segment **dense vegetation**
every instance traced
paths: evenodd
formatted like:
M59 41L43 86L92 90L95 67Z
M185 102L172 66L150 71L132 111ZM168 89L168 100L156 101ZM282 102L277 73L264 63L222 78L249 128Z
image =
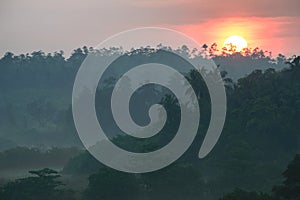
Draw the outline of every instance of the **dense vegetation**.
M83 199L94 200L99 199L103 200L126 199L189 199L206 199L205 194L204 184L201 180L201 177L194 167L187 165L174 165L166 169L148 174L143 174L139 175L120 172L109 168L103 168L89 177L89 185L81 195L76 195L73 190L64 188L64 184L59 180L58 172L47 168L28 172L34 176L18 179L13 182L10 182L0 187L0 195L1 199L17 200L20 199L30 200L71 199ZM299 154L294 157L283 174L285 179L280 186L273 186L272 192L268 193L264 192L247 191L242 189L236 189L232 192L226 194L219 200L298 200L300 196L300 177L299 173L300 165L300 156Z
M1 93L0 106L0 150L6 149L20 145L41 147L56 146L80 146L81 144L73 125L72 114L70 109L72 88L77 70L82 62L89 52L98 52L101 56L106 57L121 53L120 49L115 48L103 50L95 50L91 48L84 47L75 50L69 58L64 57L63 51L50 54L46 54L42 51L34 52L30 54L15 55L11 53L6 53L0 60L0 89ZM257 69L265 70L269 68L273 68L277 71L286 67L285 62L288 60L283 55L279 55L276 59L269 57L264 51L257 49L247 51L243 54L238 53L232 54L224 52L222 54L212 57L220 67L220 68L228 73L227 77L235 81ZM196 54L195 59L210 54L213 56L217 50L214 44L211 48L202 50L200 54ZM189 49L184 46L180 49L175 50L184 56L192 54ZM135 65L137 59L124 60L129 65ZM116 76L123 68L112 71L110 75ZM159 59L159 54L154 53L153 56ZM109 86L110 82L105 82Z
M144 174L128 174L109 169L98 162L87 151L80 151L76 148L60 148L73 146L82 147L74 127L71 110L71 98L72 86L76 72L88 53L95 50L86 48L78 49L68 58L63 57L63 51L46 55L42 52L16 56L8 52L0 61L0 88L1 92L0 105L0 149L4 151L0 155L0 170L15 166L36 168L63 166L62 174L76 176L89 175L87 190L83 188L82 198L94 199L216 199L231 191L221 200L262 199L299 199L299 173L300 169L299 156L295 157L284 173L285 179L283 183L280 175L286 165L300 150L300 57L288 59L281 55L276 58L272 58L264 52L257 49L246 51L242 53L226 52L216 55L214 45L210 49L204 48L201 53L192 59L210 54L221 69L226 85L228 104L227 118L222 135L215 149L203 160L197 159L198 151L209 122L210 112L210 102L206 87L200 75L194 71L189 71L184 74L192 85L199 98L201 110L201 119L199 131L194 144L176 163L160 171ZM96 104L97 114L106 116L107 129L114 133L111 138L118 146L139 152L152 150L162 146L172 139L172 135L176 130L180 116L178 102L171 93L156 87L151 86L138 91L134 99L133 118L140 123L145 123L148 119L143 117L149 105L159 102L164 105L169 115L166 125L160 134L149 141L138 141L122 134L114 125L106 105ZM64 194L66 199L81 198L73 195L72 191L63 188L56 171L47 170L43 171L34 171L35 176L17 180L2 185L0 199L20 199L19 196L13 197L9 195L29 195L28 199L41 199L40 193ZM98 89L96 99L108 95L122 70L109 71L104 87ZM130 57L141 62L158 59L163 52L152 52L145 54L137 52ZM120 53L120 49L110 49L97 52L104 57ZM124 68L135 64L126 55L121 58ZM190 51L186 47L176 50L183 55L189 55ZM43 192L39 185L45 185ZM10 193L10 191L20 191L20 193ZM30 185L29 191L24 187ZM55 200L56 196L48 196ZM158 91L166 92L161 95Z
M55 199L60 200L69 200L74 199L73 192L70 190L59 188L65 185L59 180L57 180L60 176L57 171L51 169L45 168L44 169L35 171L29 171L30 174L35 175L27 178L17 179L16 181L5 184L0 190L0 195L1 199L20 200L18 199L31 200L51 200Z

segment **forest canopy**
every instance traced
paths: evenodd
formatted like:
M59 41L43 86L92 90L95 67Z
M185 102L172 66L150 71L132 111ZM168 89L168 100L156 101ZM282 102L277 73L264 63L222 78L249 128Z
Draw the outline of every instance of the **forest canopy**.
M228 50L216 53L216 46L205 46L197 54L185 47L174 50L191 59L210 56L219 67L226 86L227 100L227 117L222 135L217 145L207 158L199 160L197 155L210 119L210 103L207 88L201 77L197 71L188 71L184 75L191 84L197 95L201 109L201 122L195 142L177 162L161 171L142 175L129 175L109 169L93 158L83 147L76 132L71 111L71 98L72 88L77 70L87 55L97 50L85 47L74 50L70 57L65 57L62 51L49 54L40 51L24 55L5 54L0 60L0 151L0 170L16 168L59 168L63 178L68 176L84 178L88 183L80 195L92 200L96 194L105 199L122 198L126 199L149 197L153 199L184 199L183 192L190 194L190 199L198 197L209 199L218 199L225 194L222 200L255 199L259 200L278 199L299 200L298 186L299 156L293 157L300 152L300 62L300 57L286 58L283 54L273 58L268 52L253 48L243 52L232 52ZM156 88L151 86L137 92L136 98L145 104L135 104L133 111L135 120L143 120L143 106L153 103L160 103L166 108L170 118L160 135L148 142L139 142L127 136L118 135L118 130L109 124L113 124L110 118L106 118L107 129L114 133L110 139L119 146L139 152L149 151L160 147L170 141L180 119L178 101L171 95L160 94ZM0 192L6 195L13 195L10 191L20 187L20 192L30 193L24 185L29 184L43 192L36 183L40 183L55 194L64 194L68 198L73 199L73 192L64 188L57 171L48 169L40 171L33 170L29 178L19 179L2 185ZM100 95L108 95L118 77L113 77L105 81L106 85L97 91L96 98ZM104 57L123 53L117 47L96 52ZM135 51L134 58L141 59L147 56L159 56L159 50L145 54L141 51ZM96 104L96 111L105 114L107 107ZM294 158L284 173L283 183L281 175L289 161ZM128 184L128 188L122 189L124 184ZM133 190L138 192L131 196ZM126 65L134 64L133 60ZM154 93L146 93L146 89ZM100 189L106 187L105 192ZM112 76L118 73L114 71ZM192 180L192 186L188 187ZM118 190L114 189L117 184Z

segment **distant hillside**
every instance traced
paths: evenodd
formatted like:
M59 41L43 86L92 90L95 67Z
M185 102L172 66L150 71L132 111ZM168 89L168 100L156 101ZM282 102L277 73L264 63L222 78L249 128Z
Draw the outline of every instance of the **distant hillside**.
M77 71L86 56L91 52L97 52L92 48L83 47L75 50L69 58L64 57L63 52L56 52L52 54L46 54L42 51L34 52L30 54L14 55L11 53L7 53L0 60L0 89L1 93L0 104L0 138L7 141L0 145L0 149L13 146L16 144L20 145L41 147L54 146L82 146L74 127L71 110L71 97L74 80ZM286 66L285 62L289 60L282 55L274 59L265 54L262 50L257 49L243 54L239 53L215 55L211 55L216 63L220 65L220 69L227 71L226 79L231 79L235 82L240 78L250 73L256 69L264 69L272 68L279 70ZM137 64L135 59L125 59L121 67L116 67L107 74L107 78L113 81L126 69L125 65L129 66ZM159 101L163 96L163 94L149 95L150 93L140 91L139 100L151 103ZM121 49L110 49L98 52L103 58L110 56L113 54L121 55ZM175 50L185 56L189 55L190 51L185 47ZM160 52L151 52L151 59L160 59ZM136 119L146 120L144 113L138 112ZM209 52L202 52L202 54L197 55L189 59L197 59ZM135 104L134 109L138 110L143 109L143 105ZM107 127L113 133L117 134L118 130L112 127ZM107 116L105 120L109 125L114 121ZM146 56L135 54L141 58ZM106 82L107 86L111 87L109 82ZM154 92L155 88L149 88ZM185 72L189 72L188 67ZM173 59L169 59L171 63Z

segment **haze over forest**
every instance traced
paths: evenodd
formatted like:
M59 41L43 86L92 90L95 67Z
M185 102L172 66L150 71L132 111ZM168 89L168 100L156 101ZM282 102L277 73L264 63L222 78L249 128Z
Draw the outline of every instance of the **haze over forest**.
M210 53L220 70L225 83L228 102L227 118L221 138L212 152L204 159L198 159L198 150L208 126L210 117L210 101L206 86L198 72L186 70L185 75L196 92L201 110L200 127L194 143L180 159L170 166L162 170L137 176L109 169L97 161L83 148L75 129L71 109L71 98L72 88L77 70L88 53L96 50L85 47L74 50L71 56L66 58L62 51L47 55L41 51L19 55L8 53L0 59L0 86L1 90L0 109L0 185L1 183L0 196L4 199L47 199L129 199L215 199L221 198L231 200L248 198L253 199L292 199L299 194L299 190L290 188L298 187L299 156L294 156L299 153L300 85L300 57L287 57L280 55L271 58L268 53L259 49L243 52L225 51L214 56L212 47L204 46L200 54L187 59L197 59ZM142 124L148 121L146 113L149 104L162 103L169 114L163 133L146 141L140 141L121 134L108 115L104 120L108 131L113 134L109 136L112 141L123 148L139 152L150 151L158 148L170 141L176 131L180 117L178 110L178 102L173 94L150 85L138 91L132 101L132 118ZM109 94L119 76L120 66L127 67L143 60L156 59L165 54L162 50L154 51L147 49L140 49L129 55L121 55L124 65L117 65L107 76L105 87L99 87L95 99ZM285 175L288 180L293 179L291 184L284 183L281 175L289 163L293 167ZM120 54L119 48L101 51L103 57ZM192 52L184 46L176 51L186 58ZM96 104L97 113L107 113L108 106ZM44 189L35 184L35 180L41 185L46 185ZM58 172L63 176L56 181ZM61 182L67 185L61 189ZM251 191L261 191L265 193L249 192ZM31 170L30 174L25 172Z

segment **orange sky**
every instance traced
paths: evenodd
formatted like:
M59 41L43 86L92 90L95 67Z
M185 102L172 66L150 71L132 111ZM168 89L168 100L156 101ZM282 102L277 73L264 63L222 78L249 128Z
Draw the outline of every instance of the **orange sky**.
M48 52L63 50L68 54L74 49L83 46L95 46L108 37L121 31L141 27L155 26L165 28L172 28L183 32L192 37L200 43L210 44L214 42L222 44L229 35L240 35L248 41L249 46L253 48L258 47L271 51L275 54L282 53L290 55L295 54L300 54L300 0L294 0L228 0L224 1L216 0L84 0L53 0L49 1L31 0L22 1L14 0L0 0L0 24L1 28L0 37L0 56L9 51L19 54L40 50Z
M241 36L247 40L248 47L253 48L258 47L263 49L272 51L274 54L283 53L287 53L291 54L299 52L299 46L294 45L292 41L299 41L299 37L295 35L300 32L298 28L298 31L295 23L295 30L290 30L295 32L294 36L292 32L290 35L284 35L282 30L286 26L290 25L297 20L299 20L300 18L292 17L264 18L254 17L242 18L234 17L236 18L231 18L211 19L206 22L198 24L177 25L170 27L180 31L181 31L198 41L200 44L204 43L211 44L215 42L218 44L219 48L222 48L225 39L233 35L237 35Z

